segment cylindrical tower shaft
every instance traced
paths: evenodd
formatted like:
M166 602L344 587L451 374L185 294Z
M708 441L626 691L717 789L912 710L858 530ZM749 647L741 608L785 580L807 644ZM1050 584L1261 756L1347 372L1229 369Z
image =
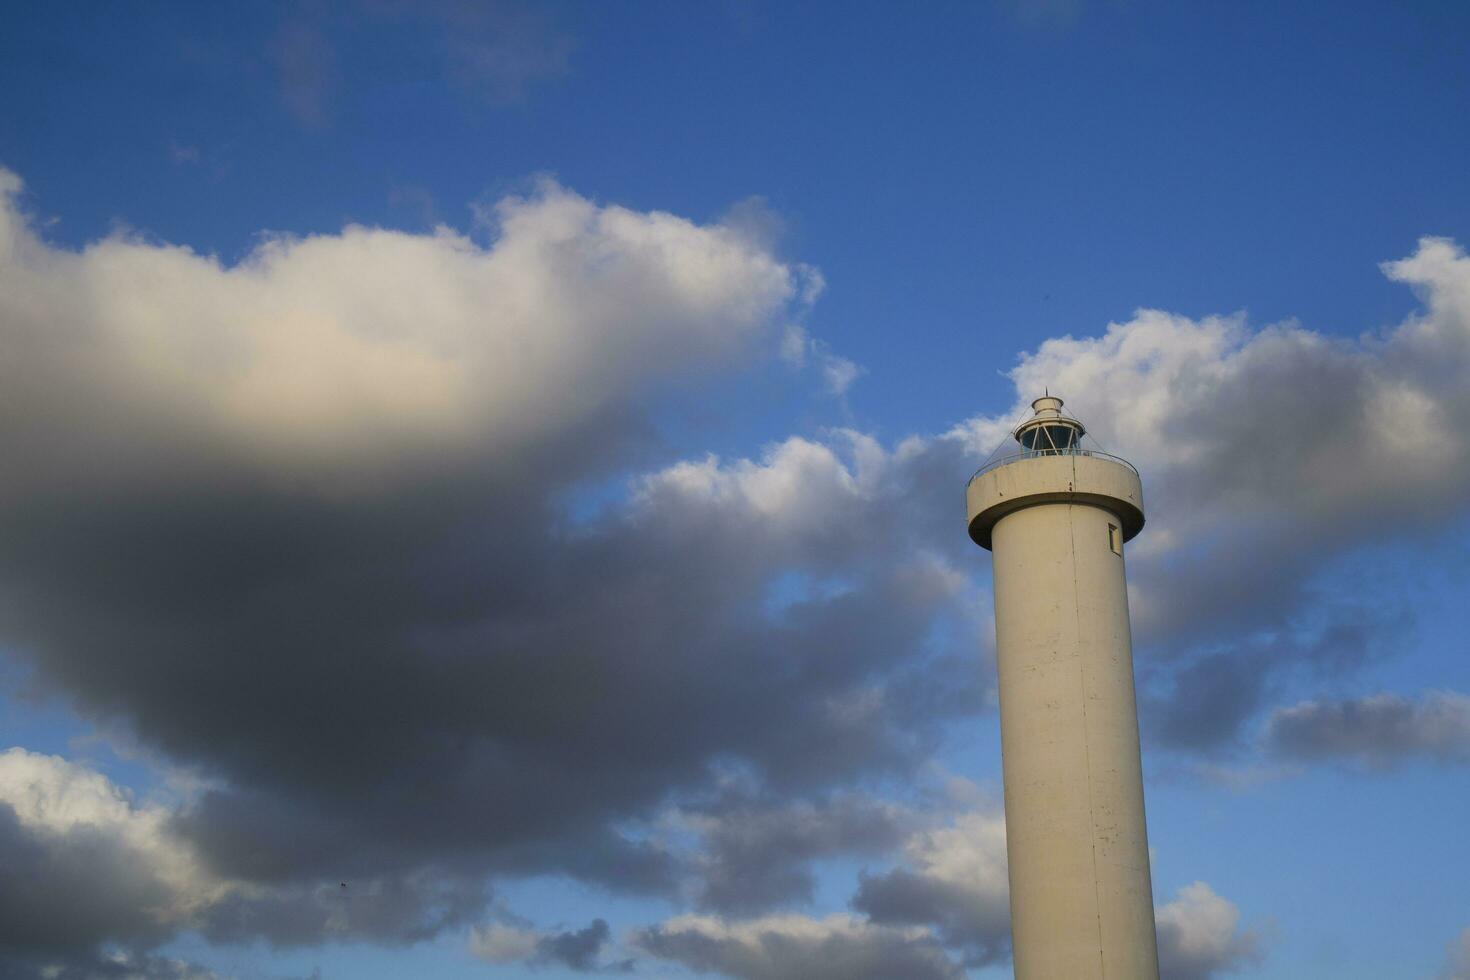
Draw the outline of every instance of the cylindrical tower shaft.
M1135 471L1123 461L1078 448L1075 439L1047 435L1043 445L1062 447L1027 451L977 475L967 490L972 538L993 551L1000 709L1015 975L1018 980L1157 980L1158 967L1122 542L1142 528L1141 488ZM1050 414L1037 416L1054 425L1061 402L1048 398Z
M1118 527L1119 517L1090 505L1050 504L1019 510L1000 520L993 531L998 669L1015 977L1142 980L1158 976L1155 932L1123 561L1109 547L1109 526Z

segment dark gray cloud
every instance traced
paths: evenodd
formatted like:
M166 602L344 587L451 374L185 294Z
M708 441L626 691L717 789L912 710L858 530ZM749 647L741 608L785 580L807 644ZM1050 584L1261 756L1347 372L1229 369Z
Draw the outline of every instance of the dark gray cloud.
M855 909L867 915L871 921L885 924L932 925L947 947L961 949L966 966L982 966L1006 960L1010 955L1009 916L1004 907L976 900L975 890L964 885L900 868L883 874L863 876L852 903Z
M1265 743L1271 752L1294 761L1349 761L1375 768L1389 767L1420 758L1455 763L1470 762L1470 696L1450 691L1431 691L1416 699L1392 693L1381 693L1360 698L1329 701L1308 700L1273 712L1266 722Z
M191 918L190 924L213 942L240 943L262 938L280 947L312 945L325 941L367 940L392 945L414 943L430 939L446 929L462 928L481 920L491 899L483 876L468 876L451 869L420 867L411 872L349 881L283 885L254 894L237 890L215 900Z
M921 926L931 930L946 946L956 951L969 968L1004 962L1010 955L1010 926L1004 816L997 810L979 810L958 815L948 826L919 831L905 843L905 864L880 874L863 873L851 905L875 923L898 927Z
M1281 687L1289 683L1315 683L1342 676L1400 650L1411 630L1411 621L1404 609L1397 605L1363 603L1327 605L1302 598L1300 602L1313 612L1315 621L1303 622L1292 617L1285 628L1245 638L1241 642L1159 662L1145 660L1141 665L1143 731L1153 745L1204 753L1243 748L1243 731Z
M1169 688L1165 694L1145 703L1145 730L1163 744L1172 747L1206 749L1232 741L1245 722L1257 712L1263 699L1271 666L1266 655L1225 651L1205 655L1180 668L1167 672Z
M599 958L611 939L611 931L606 920L596 919L584 929L553 934L540 940L533 961L557 964L574 970L586 972L633 972L634 964L630 959L611 964L602 963Z
M786 904L811 900L815 882L809 865L812 860L830 855L885 854L905 839L918 821L914 813L902 807L863 796L840 795L819 803L756 801L727 795L684 815L700 832L701 855L697 864L699 906L725 914L747 915Z
M62 831L27 829L9 805L0 805L0 855L5 873L0 876L0 950L60 954L106 942L152 943L168 936L173 924L158 911L173 898L173 890L161 878L149 854L121 845L115 836L86 825Z

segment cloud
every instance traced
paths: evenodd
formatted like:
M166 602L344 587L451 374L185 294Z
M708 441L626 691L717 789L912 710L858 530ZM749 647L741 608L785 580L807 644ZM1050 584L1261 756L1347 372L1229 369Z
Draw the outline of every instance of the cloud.
M633 961L602 962L602 953L611 941L611 931L605 919L596 919L584 929L554 933L544 933L534 929L495 923L472 930L470 947L473 954L492 963L507 963L523 961L533 966L554 965L582 972L625 973L633 971Z
M500 923L492 923L472 930L470 948L473 955L492 963L509 963L529 958L535 955L542 940L542 934L534 929Z
M174 928L221 895L223 888L203 870L191 851L169 832L167 809L155 806L138 806L104 776L58 757L12 748L0 754L0 855L8 872L0 880L0 950L60 953L76 947L89 948L106 941L149 943L169 935Z
M1448 946L1445 965L1439 975L1440 980L1470 980L1470 927L1466 927Z
M979 810L958 815L950 826L918 833L903 848L907 865L878 875L863 874L852 905L878 924L931 926L946 945L963 951L965 966L976 967L1003 961L1010 955L1008 888L1004 816L997 810Z
M1242 969L1259 961L1262 953L1263 938L1259 932L1239 929L1240 913L1235 905L1217 894L1204 882L1197 882L1179 889L1174 900L1156 910L1161 977L1171 980L1205 980Z
M834 353L826 342L811 338L802 327L793 325L788 327L782 340L780 351L782 359L793 367L802 368L812 364L822 381L825 391L830 395L837 397L844 395L855 381L867 372L865 368L846 358Z
M679 823L698 832L701 846L694 862L698 881L696 901L703 908L727 914L750 914L795 901L810 901L816 883L809 865L815 859L835 855L884 854L905 838L918 818L911 810L888 802L851 794L843 794L824 801L762 801L726 795L701 808L678 814Z
M1470 696L1450 691L1431 691L1416 699L1385 692L1361 698L1332 701L1308 700L1273 712L1266 723L1265 742L1271 751L1289 759L1304 761L1340 760L1358 762L1374 768L1389 767L1417 757L1460 763L1470 761Z
M883 873L861 873L851 907L866 918L835 916L822 919L788 913L754 918L682 916L636 933L635 943L650 954L680 962L691 969L716 971L739 978L842 976L851 980L897 976L961 976L961 970L1006 964L1011 954L1005 828L1003 814L992 803L953 813L942 824L914 829L903 845L900 865ZM1180 889L1174 900L1156 909L1162 974L1170 980L1207 980L1259 962L1265 941L1259 929L1241 929L1239 909L1201 881Z
M742 980L853 980L860 978L903 977L907 980L958 980L965 975L926 929L879 926L842 914L819 919L797 915L775 916L737 922L693 915L678 917L636 933L634 942L650 955L678 962L697 972L715 971Z
M948 481L914 480L959 466L958 441L890 453L856 432L786 440L759 460L673 462L633 480L629 497L588 521L569 520L566 502L657 451L647 408L668 382L741 367L772 347L806 276L725 227L595 204L551 183L532 193L500 202L488 245L444 229L424 236L362 228L302 239L272 237L232 267L184 248L114 236L74 253L45 244L12 203L0 211L0 338L12 353L0 447L31 461L0 489L0 631L46 689L65 695L83 717L127 729L149 749L208 777L199 793L165 816L169 835L229 890L189 920L215 940L296 944L348 936L407 943L477 919L493 874L565 874L627 892L673 894L687 875L680 858L636 830L671 799L706 799L717 764L748 765L772 793L819 797L863 774L906 771L933 749L942 720L980 708L979 680L956 654L980 633L962 575L929 544L950 516L942 505L907 513L901 501L951 499ZM846 584L770 609L772 585L791 573ZM935 625L948 620L968 631L936 643Z
M150 956L141 952L190 922L229 893L230 886L208 874L187 845L170 832L166 807L138 804L102 774L58 757L12 748L0 753L0 894L0 975L30 975L65 978L123 977L204 980L214 974L180 961Z
M7 870L0 887L0 967L10 959L31 964L53 957L81 975L93 970L102 976L125 962L139 976L193 975L184 967L140 953L182 929L196 930L215 941L238 941L263 937L278 945L297 945L357 937L403 943L429 938L444 928L478 920L489 900L483 880L468 881L443 868L352 881L266 888L211 870L177 823L175 809L161 804L140 805L99 772L61 758L13 748L0 754L0 862ZM110 944L121 944L126 955L102 952Z
M391 468L399 479L429 478L413 464L465 464L468 452L520 453L590 420L651 382L728 358L750 341L795 290L792 271L716 227L702 228L669 215L598 206L549 182L529 197L504 199L495 210L501 237L488 249L447 230L424 236L350 226L341 235L268 239L233 269L187 250L113 237L76 254L53 251L34 238L12 206L3 219L9 245L3 285L6 341L21 346L35 378L18 393L40 417L22 428L76 441L78 417L114 419L96 439L110 442L102 466L122 467L132 453L155 465L161 453L229 454L215 464L281 469L293 479L336 470L353 483ZM59 479L60 451L44 461L46 475ZM47 330L41 311L69 324L61 331ZM72 472L67 477L98 479L111 473Z
M39 977L45 980L225 980L220 975L209 969L180 959L132 952L114 951L93 956L61 958L42 957L8 964L0 959L0 970L16 969L15 973L0 973L7 977Z

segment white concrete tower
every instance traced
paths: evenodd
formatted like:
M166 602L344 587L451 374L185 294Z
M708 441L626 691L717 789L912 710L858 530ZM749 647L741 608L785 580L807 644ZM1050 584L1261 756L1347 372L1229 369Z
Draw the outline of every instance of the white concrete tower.
M969 481L966 494L970 537L992 552L1012 931L1016 980L1158 980L1158 966L1125 576L1124 544L1143 528L1141 483L1135 468L1119 458L1079 447L1083 424L1063 414L1061 398L1043 397L1033 402L1034 415L1014 431L1022 451L984 467Z

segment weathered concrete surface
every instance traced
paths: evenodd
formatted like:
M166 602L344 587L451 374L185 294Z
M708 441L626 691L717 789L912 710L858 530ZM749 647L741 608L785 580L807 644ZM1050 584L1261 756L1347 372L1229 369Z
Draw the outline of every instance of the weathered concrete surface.
M1060 454L1022 458L982 473L972 480L966 490L970 536L983 547L990 548L992 529L1002 517L1024 507L1050 503L1090 503L1116 513L1125 541L1135 536L1144 525L1141 481L1136 472L1126 465L1104 456Z
M971 537L993 552L1000 706L1013 942L1016 980L1158 980L1157 948L1148 852L1124 559L1111 545L1136 534L1143 524L1141 485L1132 468L1103 457L1064 455L1016 460L978 477L967 490ZM1110 524L1122 533L1110 538Z

